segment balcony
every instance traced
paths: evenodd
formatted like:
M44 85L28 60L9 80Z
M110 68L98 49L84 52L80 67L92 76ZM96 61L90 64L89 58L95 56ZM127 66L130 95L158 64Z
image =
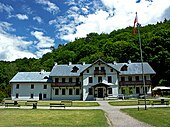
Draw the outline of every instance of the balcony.
M119 85L121 86L132 85L143 85L143 81L119 81ZM150 80L146 80L145 83L147 85L151 85L152 84Z
M106 75L106 71L104 70L94 70L94 75Z
M52 87L66 87L70 86L71 87L76 86L80 86L81 84L81 82L71 82L73 83L69 82L64 82L66 83L58 82L54 82L53 84L52 82Z

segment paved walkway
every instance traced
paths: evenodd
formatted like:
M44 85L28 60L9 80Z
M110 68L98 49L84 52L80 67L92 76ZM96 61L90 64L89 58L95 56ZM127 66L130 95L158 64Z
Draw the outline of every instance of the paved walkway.
M101 107L108 115L108 120L109 118L111 125L109 126L114 127L151 127L151 126L145 123L139 121L120 111L120 108L117 108L120 106L114 106L116 107L109 105L107 101L98 101L98 102L101 106ZM131 108L130 106L129 108Z

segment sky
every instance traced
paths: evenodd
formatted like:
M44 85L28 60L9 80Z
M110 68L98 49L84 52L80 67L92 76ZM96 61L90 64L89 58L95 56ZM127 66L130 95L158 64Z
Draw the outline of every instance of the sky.
M132 26L133 26L136 11L138 14L138 22L143 26L150 24L155 24L165 19L170 19L170 0L0 0L0 61L13 61L20 58L40 58L48 52L51 52L51 47L57 48L59 44L66 44L73 41L76 38L86 37L87 34L94 32L99 34L104 33L110 33L111 31Z

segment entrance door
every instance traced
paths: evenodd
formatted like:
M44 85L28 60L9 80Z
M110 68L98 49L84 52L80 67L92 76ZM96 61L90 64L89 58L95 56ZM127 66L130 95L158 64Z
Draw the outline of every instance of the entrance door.
M39 100L42 100L42 94L40 92L39 96Z
M98 98L103 98L103 88L98 88Z

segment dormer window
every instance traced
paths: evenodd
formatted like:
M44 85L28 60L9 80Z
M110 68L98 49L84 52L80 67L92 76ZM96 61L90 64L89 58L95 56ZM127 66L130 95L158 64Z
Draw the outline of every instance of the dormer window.
M128 67L129 66L125 65L121 68L121 71L127 71Z
M71 72L76 72L80 69L79 68L75 66L73 67Z
M48 76L45 76L44 79L48 79Z

